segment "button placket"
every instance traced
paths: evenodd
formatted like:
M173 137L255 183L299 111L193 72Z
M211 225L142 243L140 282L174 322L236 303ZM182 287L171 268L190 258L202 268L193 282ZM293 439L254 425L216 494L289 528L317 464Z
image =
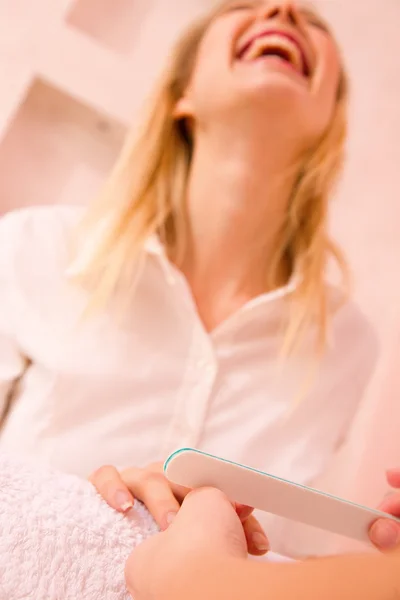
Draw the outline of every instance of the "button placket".
M175 288L174 292L188 318L188 326L192 325L192 340L188 349L188 357L183 369L181 386L177 391L177 398L172 419L161 448L164 456L179 446L196 445L202 434L214 383L218 368L211 335L206 332L197 312L197 309L186 281L172 270L174 277Z
M203 330L194 335L189 355L187 369L184 376L177 403L176 410L164 447L164 455L179 447L190 446L196 446L203 432L205 420L217 372L217 364L211 341ZM202 349L202 355L199 357L199 345Z
M196 376L197 382L194 387L194 401L185 404L186 421L189 425L190 431L194 433L198 431L198 435L194 438L197 440L202 432L206 418L206 414L208 409L217 372L217 368L216 359L211 359L199 361Z

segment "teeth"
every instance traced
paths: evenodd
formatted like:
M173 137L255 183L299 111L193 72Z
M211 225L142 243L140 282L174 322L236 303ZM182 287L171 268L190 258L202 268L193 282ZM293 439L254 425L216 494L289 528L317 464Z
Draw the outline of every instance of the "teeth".
M285 37L280 35L265 35L255 40L243 57L243 60L250 61L255 60L264 54L265 50L273 49L281 50L287 56L290 62L298 71L302 72L303 68L303 62L301 53L296 44L295 44Z

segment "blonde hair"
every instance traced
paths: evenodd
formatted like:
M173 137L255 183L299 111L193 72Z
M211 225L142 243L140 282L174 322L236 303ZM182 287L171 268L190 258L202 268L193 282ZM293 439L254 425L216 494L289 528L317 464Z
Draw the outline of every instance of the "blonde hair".
M178 264L185 250L187 223L185 208L185 193L191 161L192 143L184 124L175 120L173 115L175 106L184 93L194 67L198 48L206 29L221 9L217 9L190 28L177 43L152 100L147 120L139 133L130 135L100 196L83 221L80 233L83 239L91 242L90 252L79 275L80 281L90 287L92 296L91 307L107 304L118 288L125 296L132 285L132 266L143 254L144 245L149 236L157 234L165 246L168 254ZM342 167L346 131L347 79L342 71L335 111L329 127L317 145L301 162L275 259L267 274L272 285L279 285L279 275L283 264L289 265L290 272L299 275L298 284L290 297L290 315L286 324L285 349L290 350L311 322L316 322L320 348L326 344L329 311L325 278L326 263L331 256L335 259L343 276L343 281L347 281L347 269L345 261L337 246L329 239L327 231L328 201Z

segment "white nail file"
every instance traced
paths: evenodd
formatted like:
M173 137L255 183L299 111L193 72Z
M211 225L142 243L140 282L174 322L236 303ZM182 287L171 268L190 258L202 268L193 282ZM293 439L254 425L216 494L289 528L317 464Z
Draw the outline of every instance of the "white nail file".
M297 484L239 464L189 448L185 448L175 452L165 461L164 472L168 480L176 484L193 489L201 487L215 487L225 493L230 500L242 504L270 513L360 541L370 543L368 532L371 525L375 520L382 517L400 522L400 520L381 512L345 500L302 485Z

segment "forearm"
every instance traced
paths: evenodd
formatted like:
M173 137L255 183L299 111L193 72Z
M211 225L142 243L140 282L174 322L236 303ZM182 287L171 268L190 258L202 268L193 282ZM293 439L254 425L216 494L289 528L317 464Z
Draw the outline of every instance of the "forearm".
M393 600L400 599L400 557L396 555L387 556L379 555L366 555L362 556L346 556L317 559L291 565L271 565L270 573L266 577L270 600L287 600L291 598L298 600L356 600Z
M375 556L337 557L309 561L287 565L254 563L250 561L200 559L188 569L183 569L184 574L179 579L174 581L163 600L250 600L288 600L292 598L299 600L358 600L395 600L400 597L400 556Z

